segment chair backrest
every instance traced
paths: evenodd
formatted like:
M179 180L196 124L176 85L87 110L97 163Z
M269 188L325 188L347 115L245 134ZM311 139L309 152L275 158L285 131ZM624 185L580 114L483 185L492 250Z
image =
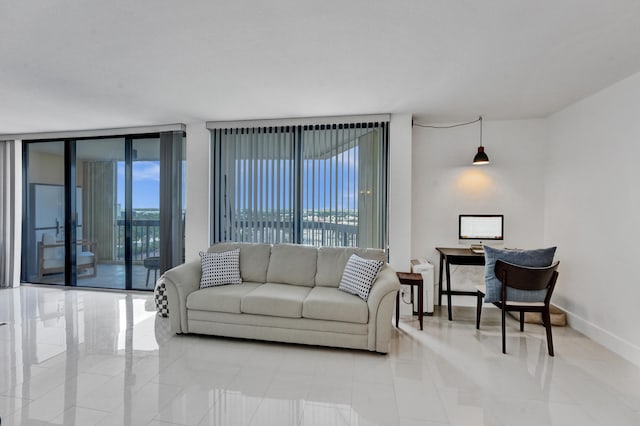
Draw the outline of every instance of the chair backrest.
M558 276L557 270L559 263L558 261L547 267L528 267L512 264L498 259L495 266L495 274L504 286L526 291L549 290L547 296L549 298Z

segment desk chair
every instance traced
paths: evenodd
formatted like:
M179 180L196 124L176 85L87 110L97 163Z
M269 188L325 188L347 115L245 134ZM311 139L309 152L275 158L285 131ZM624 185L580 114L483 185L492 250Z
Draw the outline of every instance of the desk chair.
M555 286L558 275L557 269L559 261L547 267L525 267L498 260L495 267L495 274L502 284L501 293L501 300L493 304L502 310L502 353L506 354L506 332L505 327L507 311L516 311L520 313L520 332L524 331L524 312L541 312L542 320L546 330L548 351L550 356L554 356L552 337L552 329L549 310L551 297ZM530 291L546 290L544 301L536 302L528 302L510 301L507 297L508 288ZM477 307L476 328L479 329L483 298L486 293L486 286L477 286Z

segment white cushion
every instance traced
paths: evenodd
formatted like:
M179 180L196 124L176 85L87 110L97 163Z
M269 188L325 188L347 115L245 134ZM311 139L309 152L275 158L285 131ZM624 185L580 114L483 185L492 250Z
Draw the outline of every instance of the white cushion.
M202 272L200 284L200 288L205 288L215 286L231 284L242 284L242 280L240 274L239 264L240 252L238 248L234 250L218 253L210 253L200 252L202 267Z
M384 261L386 260L386 255L384 251L380 249L354 248L341 247L320 247L318 251L317 266L317 270L315 278L315 286L333 287L337 289L341 280L344 269L351 255L356 254L363 258Z
M266 282L266 276L270 258L271 244L253 243L223 242L225 243L218 243L208 249L208 253L218 253L238 249L240 250L240 272L243 282L258 282L262 283Z
M242 285L215 286L198 290L188 295L186 307L190 310L195 310L224 312L241 314L241 301L244 296L261 285L260 283L243 282Z
M368 297L371 287L379 271L384 263L383 261L364 259L353 253L349 259L345 267L341 281L338 289L356 295L366 301Z
M245 313L270 316L296 318L301 318L304 300L311 289L308 287L277 283L266 283L259 286L241 298L241 311Z
M267 282L288 284L312 287L315 285L315 279L317 263L317 247L291 244L277 244L272 247L267 275Z
M368 322L368 306L366 302L336 288L328 287L317 287L312 288L304 301L302 315L305 318L365 324Z

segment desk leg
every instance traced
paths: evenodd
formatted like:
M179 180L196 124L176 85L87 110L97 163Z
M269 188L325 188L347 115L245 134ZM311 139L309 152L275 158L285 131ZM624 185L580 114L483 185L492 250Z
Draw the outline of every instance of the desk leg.
M419 314L418 312L419 318L420 330L423 330L423 317L424 313L423 302L424 304L423 298L424 294L423 289L423 284L421 281L421 283L418 287L418 304Z
M448 258L446 261L446 270L447 292L448 314L448 320L452 322L452 303L451 288L450 281L451 283L450 272L450 264Z
M442 306L442 291L443 285L442 287L443 274L444 260L444 256L441 252L440 257L439 271L438 290L438 306Z
M396 329L398 326L400 313L399 312L399 307L400 309L399 303L400 291L398 291L396 297L396 310L395 314L396 324Z

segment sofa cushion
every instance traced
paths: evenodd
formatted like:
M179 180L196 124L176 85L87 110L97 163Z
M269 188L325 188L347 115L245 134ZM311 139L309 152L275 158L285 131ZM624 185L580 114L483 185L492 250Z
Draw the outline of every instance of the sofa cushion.
M380 249L352 248L328 247L322 247L318 249L317 270L315 278L315 286L322 286L337 288L341 280L344 269L351 255L356 254L362 258L375 260L386 261L386 255L384 251Z
M187 309L192 310L211 311L233 313L241 314L241 301L244 296L263 284L255 283L245 282L241 285L219 286L200 289L188 295L187 300Z
M233 284L242 284L242 280L240 275L239 262L240 253L238 249L217 253L210 253L200 252L202 272L200 283L200 288Z
M353 253L349 259L343 273L338 289L358 296L365 301L367 301L371 287L384 263L383 261L364 259Z
M313 287L315 283L315 279L317 263L317 247L288 244L277 244L272 247L270 260L267 275L267 282L274 283L292 284L302 286Z
M258 287L244 296L241 303L241 309L242 313L294 318L301 318L303 301L309 292L310 288L277 283L267 283Z
M314 287L309 293L304 301L302 315L305 318L338 321L365 324L368 322L368 304L360 298L334 288L326 287Z
M271 248L271 244L249 243L223 242L210 247L207 251L210 253L217 253L236 249L240 249L240 272L243 281L264 283L266 280L267 270L269 263Z
M189 330L196 330L191 326L197 322L201 331L195 331L205 334L219 334L220 329L214 323L221 325L224 331L221 335L234 335L225 333L237 326L249 326L259 331L259 339L271 340L276 328L292 336L302 336L292 330L306 330L323 332L329 339L339 333L347 333L352 338L369 334L368 324L364 324L303 318L289 318L247 314L235 314L222 312L200 311L193 310L189 312ZM311 338L309 344L321 344ZM217 327L215 331L208 328Z

